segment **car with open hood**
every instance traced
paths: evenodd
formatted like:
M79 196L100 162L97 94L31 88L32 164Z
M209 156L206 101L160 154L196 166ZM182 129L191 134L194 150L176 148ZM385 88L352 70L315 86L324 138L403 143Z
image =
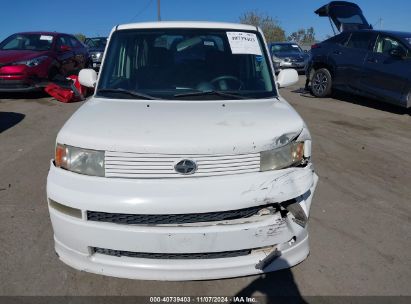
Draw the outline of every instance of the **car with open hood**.
M11 92L39 90L38 84L46 81L53 80L56 75L60 75L65 76L78 73L80 69L87 67L89 55L85 46L72 35L54 32L26 32L13 34L0 43L0 92Z
M337 89L383 101L407 108L411 107L411 32L403 32L379 30L374 30L363 15L361 9L355 4L342 1L333 1L314 12L321 16L326 16L330 18L340 33L322 42L312 46L309 77L312 93L318 97L324 97L330 95L333 89Z
M95 89L95 93L64 125L57 135L54 158L51 162L47 182L47 198L57 254L63 262L79 270L125 278L161 280L198 280L241 276L268 272L293 266L304 260L309 253L308 222L312 200L318 180L311 161L311 136L302 118L279 93L279 88L294 84L298 81L298 73L292 69L281 71L276 79L262 31L254 26L239 24L199 22L155 22L118 25L111 32L99 75L92 69L82 70L78 77L81 84Z

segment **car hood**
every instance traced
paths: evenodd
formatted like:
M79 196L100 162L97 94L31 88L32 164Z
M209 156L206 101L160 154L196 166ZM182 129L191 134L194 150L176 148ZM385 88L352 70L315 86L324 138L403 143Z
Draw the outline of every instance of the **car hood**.
M95 47L91 48L90 46L88 49L89 52L104 52L105 48L101 47L102 48Z
M49 51L39 51L19 50L0 50L0 64L16 62L16 61L20 61L32 59L41 56L50 54L49 53Z
M180 154L233 154L258 152L272 149L283 145L298 135L303 130L304 122L292 107L283 99L252 100L242 101L157 101L123 100L92 98L77 111L66 123L58 135L57 142L63 144L85 148L110 151L145 153Z
M274 56L275 56L279 58L306 58L306 56L300 53L292 52L274 52Z

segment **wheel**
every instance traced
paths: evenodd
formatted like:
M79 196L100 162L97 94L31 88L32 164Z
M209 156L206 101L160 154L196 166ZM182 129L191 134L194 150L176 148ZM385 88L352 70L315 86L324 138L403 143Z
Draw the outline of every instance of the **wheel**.
M332 78L331 74L328 69L324 68L322 68L315 71L312 77L311 84L311 90L314 96L319 97L325 97L331 94L332 86Z

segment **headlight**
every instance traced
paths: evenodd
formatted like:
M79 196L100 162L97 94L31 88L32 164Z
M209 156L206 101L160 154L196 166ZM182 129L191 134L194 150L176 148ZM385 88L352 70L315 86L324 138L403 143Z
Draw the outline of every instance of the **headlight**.
M97 52L95 53L91 53L92 58L98 60L102 57L102 53L101 52Z
M304 163L304 142L292 142L284 146L273 150L266 151L260 152L260 171L265 171L283 169L289 167L298 165Z
M48 58L48 56L42 56L28 60L16 62L13 64L18 65L25 65L29 67L33 67L37 66L42 63L42 62Z
M55 164L56 166L76 173L94 176L105 176L104 151L91 150L58 144L57 143L55 154Z
M272 57L273 61L273 62L277 63L281 63L283 60L273 55Z

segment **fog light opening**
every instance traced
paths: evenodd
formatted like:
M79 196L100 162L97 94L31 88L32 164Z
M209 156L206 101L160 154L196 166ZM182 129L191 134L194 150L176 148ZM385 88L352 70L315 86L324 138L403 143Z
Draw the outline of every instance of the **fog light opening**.
M55 210L66 215L81 219L82 219L82 212L80 209L74 208L58 203L55 201L51 199L49 199L49 206Z
M296 241L296 237L294 236L293 238L288 241L289 246L295 245L294 244Z

